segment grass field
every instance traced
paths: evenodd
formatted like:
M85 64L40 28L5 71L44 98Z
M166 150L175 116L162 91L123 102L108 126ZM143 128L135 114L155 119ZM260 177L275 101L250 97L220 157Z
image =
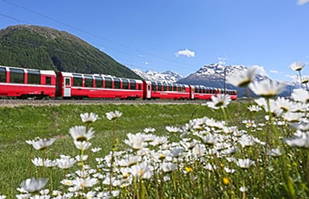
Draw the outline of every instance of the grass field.
M36 137L46 138L55 137L59 138L48 152L48 157L53 158L57 157L61 154L74 155L75 151L68 132L71 127L77 125L83 125L80 118L80 113L92 112L96 113L100 118L93 126L96 132L95 137L93 140L93 145L102 148L100 155L104 156L110 151L112 146L111 137L113 127L113 123L109 121L105 118L105 113L116 110L120 110L123 114L117 125L117 137L122 141L129 132L134 133L141 132L144 128L151 127L155 128L158 135L166 135L165 126L181 126L191 119L210 115L219 118L221 113L217 113L204 106L197 105L123 105L101 104L103 105L72 105L50 106L34 106L0 107L0 122L1 126L0 131L0 159L1 163L0 172L0 194L10 195L17 194L16 189L24 179L29 178L29 156L31 148L24 140L32 140Z
M227 108L221 105L209 107L195 104L175 105L156 105L152 104L126 105L116 104L86 105L34 106L0 107L0 153L0 199L2 194L10 198L29 198L35 195L57 198L134 198L142 199L151 198L309 198L309 156L307 136L307 109L302 110L302 102L293 102L283 98L273 99L256 100L260 107L252 108L251 104L239 101L230 103ZM31 140L33 144L36 137L45 138L57 138L54 144L36 151L24 141ZM93 112L100 118L92 123L82 123L80 114ZM57 165L49 167L44 163L40 166L35 166L34 159L42 157L44 161L57 159ZM80 130L70 128L81 125L85 130L84 135L73 140L69 133L70 129L76 133ZM72 162L71 167L60 169L60 161ZM91 126L95 130L94 137L85 134ZM106 114L117 116L116 110L123 114L119 117L109 118ZM23 187L28 187L28 194L19 189L23 181ZM100 152L94 152L89 149L101 148ZM249 105L252 111L247 111ZM59 157L64 154L68 157Z

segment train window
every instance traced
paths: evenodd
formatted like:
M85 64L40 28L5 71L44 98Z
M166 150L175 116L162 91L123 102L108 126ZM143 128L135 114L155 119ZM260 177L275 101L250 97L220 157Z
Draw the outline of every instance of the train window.
M136 90L136 84L135 80L130 80L130 89L132 90Z
M103 78L101 77L95 77L95 87L98 88L102 88L103 86Z
M41 79L40 72L37 70L33 71L35 70L28 70L28 84L41 84Z
M178 89L178 92L181 92L182 90L182 86L180 84L177 89Z
M153 91L157 91L156 83L154 82L150 83L152 84L152 89Z
M20 69L10 69L10 82L13 83L24 83L24 70Z
M202 89L202 93L206 93L206 90L204 86Z
M129 81L125 79L122 79L122 88L125 89L129 89Z
M163 91L162 86L162 84L160 83L158 83L158 89L156 90L161 91Z
M167 87L166 83L163 83L163 90L166 91L167 91Z
M73 74L73 86L82 87L83 85L83 80L81 75Z
M138 90L142 90L142 85L140 84L138 84Z
M199 90L197 86L195 86L194 91L195 89L195 93L199 93Z
M86 76L85 74L84 79L85 83L85 87L93 87L93 80L92 76Z
M168 84L168 90L171 91L172 91L172 85L170 84Z
M46 84L45 82L46 85L51 85L51 77L50 76L46 76L46 81L45 79Z
M65 77L65 85L66 87L70 87L71 85L71 80L68 76L66 79Z
M0 70L0 82L6 82L6 69L1 67Z
M112 79L108 77L105 77L105 88L112 88Z
M173 91L177 91L177 86L175 85L173 85Z
M119 78L114 78L114 88L117 89L121 89L121 82Z

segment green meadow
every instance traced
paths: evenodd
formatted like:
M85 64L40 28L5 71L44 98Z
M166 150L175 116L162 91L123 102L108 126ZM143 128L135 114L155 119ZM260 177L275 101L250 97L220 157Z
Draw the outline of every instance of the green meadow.
M167 131L165 130L165 126L178 126L180 127L191 119L206 116L206 115L220 118L221 112L214 111L204 106L194 104L176 105L156 105L152 104L138 105L123 105L104 104L100 105L71 105L49 106L32 106L0 107L0 159L1 163L0 170L0 194L12 195L17 193L16 189L24 179L30 177L29 170L34 170L30 162L29 158L32 148L24 141L36 139L36 137L45 138L57 137L57 140L47 153L49 158L57 158L59 154L76 155L74 149L69 133L69 129L73 126L79 125L83 125L80 118L80 114L88 112L96 113L101 118L92 125L95 130L95 135L92 145L102 148L101 155L104 156L111 150L112 145L111 136L113 127L113 123L109 121L105 118L105 113L117 110L123 113L122 117L118 120L116 136L121 142L129 132L133 133L142 132L144 128L150 127L155 128L158 135L167 135ZM36 153L36 151L31 152Z
M223 103L212 108L199 104L168 105L158 104L122 104L35 106L0 107L0 114L0 198L73 198L135 198L139 199L154 198L274 198L307 198L309 194L309 153L306 132L295 133L297 128L305 131L309 126L304 123L295 123L300 118L306 118L307 114L300 102L293 102L283 98L272 99L268 98L257 100L261 107L253 106L249 103L240 101L230 102L226 108ZM42 143L44 138L57 138L51 145L35 150L33 143ZM277 112L264 111L275 105ZM82 123L81 115L89 119L88 123ZM288 108L293 109L293 114L284 113ZM95 113L90 118L83 113ZM77 137L69 134L70 129ZM71 128L82 125L82 128ZM293 121L295 127L290 126ZM55 160L56 164L49 164Z

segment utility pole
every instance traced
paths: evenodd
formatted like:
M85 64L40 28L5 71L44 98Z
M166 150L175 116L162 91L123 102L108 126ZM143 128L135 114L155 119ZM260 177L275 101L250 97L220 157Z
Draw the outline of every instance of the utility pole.
M224 96L226 93L226 65L224 68Z

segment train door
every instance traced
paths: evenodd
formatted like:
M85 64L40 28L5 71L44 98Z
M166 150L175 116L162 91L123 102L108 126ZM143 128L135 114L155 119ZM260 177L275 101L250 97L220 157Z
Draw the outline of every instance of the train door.
M147 82L147 88L146 86L147 94L147 99L150 99L151 97L151 83L149 82Z
M190 84L190 99L194 99L195 98L194 94L195 90L194 86L191 86Z
M63 97L71 97L71 77L64 77L63 92Z
M146 99L151 99L152 95L151 97L151 82L149 81L143 81L143 98Z

